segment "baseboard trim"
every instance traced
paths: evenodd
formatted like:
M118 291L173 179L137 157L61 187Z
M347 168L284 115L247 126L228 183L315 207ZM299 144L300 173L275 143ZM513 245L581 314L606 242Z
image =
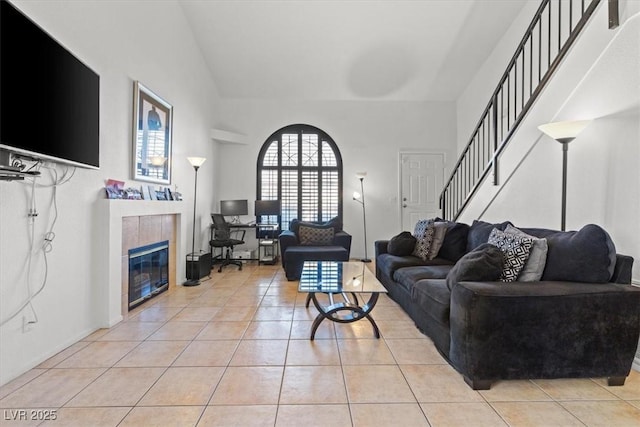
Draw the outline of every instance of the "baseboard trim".
M636 351L636 355L632 364L632 369L636 371L640 372L640 345ZM631 283L636 286L640 286L640 280L638 280L632 279Z

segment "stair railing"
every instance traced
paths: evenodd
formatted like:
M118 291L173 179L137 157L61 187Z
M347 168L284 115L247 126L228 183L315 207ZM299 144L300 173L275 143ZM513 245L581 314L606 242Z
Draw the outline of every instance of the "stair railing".
M490 99L465 148L462 152L440 196L440 207L444 219L456 220L469 202L489 173L493 172L493 185L499 185L498 165L499 157L520 124L558 67L600 2L600 0L543 0L540 5Z

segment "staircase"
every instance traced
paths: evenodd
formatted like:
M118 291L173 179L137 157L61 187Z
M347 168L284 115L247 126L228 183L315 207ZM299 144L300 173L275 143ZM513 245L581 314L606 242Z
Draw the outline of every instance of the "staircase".
M482 183L490 176L495 186L500 184L499 166L501 154L507 146L523 120L543 91L600 3L600 0L543 0L533 18L472 133L440 195L440 205L443 219L456 220L468 205ZM609 28L617 27L617 0L609 0Z

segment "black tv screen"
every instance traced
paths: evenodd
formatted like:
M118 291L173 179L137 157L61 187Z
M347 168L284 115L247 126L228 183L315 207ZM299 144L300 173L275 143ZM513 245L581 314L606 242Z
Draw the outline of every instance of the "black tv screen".
M0 0L0 148L32 157L51 160L89 168L99 168L99 76L51 37L36 24L5 0Z

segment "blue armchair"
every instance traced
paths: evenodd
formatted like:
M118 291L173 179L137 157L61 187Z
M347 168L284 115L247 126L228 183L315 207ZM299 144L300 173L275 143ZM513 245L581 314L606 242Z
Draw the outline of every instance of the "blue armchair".
M336 217L329 221L324 223L314 222L301 222L294 218L290 223L290 229L282 232L279 236L279 241L282 263L287 279L291 281L300 279L304 261L316 260L321 261L349 261L352 236L342 229L342 224Z

